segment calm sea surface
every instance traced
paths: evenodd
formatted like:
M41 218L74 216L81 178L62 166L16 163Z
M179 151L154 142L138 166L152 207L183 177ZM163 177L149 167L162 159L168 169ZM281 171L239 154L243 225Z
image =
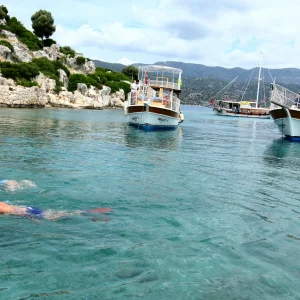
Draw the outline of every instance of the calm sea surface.
M91 111L87 110L48 109L35 110L0 109L0 179L33 180L38 188L11 193L0 189L0 200L17 205L34 205L46 209L75 211L110 206L114 210L111 215L87 216L79 215L54 222L45 220L35 221L17 216L0 216L0 299L29 299L37 297L46 299L300 299L300 144L283 141L272 120L258 120L215 116L210 108L183 107L185 122L176 131L162 132L146 132L128 127L122 110Z

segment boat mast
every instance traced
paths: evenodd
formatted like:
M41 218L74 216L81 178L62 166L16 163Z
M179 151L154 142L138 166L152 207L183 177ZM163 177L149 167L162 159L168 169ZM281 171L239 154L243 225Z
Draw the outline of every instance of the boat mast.
M258 108L258 104L259 92L261 77L261 67L262 55L262 51L260 51L260 59L259 68L258 83L257 93L256 104L256 108Z

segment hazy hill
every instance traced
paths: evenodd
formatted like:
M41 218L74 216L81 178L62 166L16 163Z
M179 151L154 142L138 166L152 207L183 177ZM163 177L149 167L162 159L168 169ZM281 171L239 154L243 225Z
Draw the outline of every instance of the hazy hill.
M94 63L96 67L107 68L112 70L113 71L117 72L121 72L124 67L126 67L125 65L117 63L109 63L97 60L93 60Z
M241 99L244 93L244 99L256 99L258 71L258 67L250 69L236 68L211 67L200 64L187 63L171 61L164 62L156 62L155 65L161 65L183 69L182 103L189 104L207 105L210 99L215 98L217 93L237 76L238 78L227 92L217 96L217 98L223 97L227 97L230 99ZM262 71L262 75L265 84L261 86L260 93L260 98L269 98L269 84L274 80L271 78L276 78L276 82L281 84L293 91L298 92L300 91L300 69L293 68L275 69L270 70L263 68ZM94 61L97 67L108 68L119 72L126 66L121 64L113 64L100 61ZM136 64L134 65L139 66L146 64ZM248 81L249 85L247 89L246 88ZM252 79L249 83L250 77Z

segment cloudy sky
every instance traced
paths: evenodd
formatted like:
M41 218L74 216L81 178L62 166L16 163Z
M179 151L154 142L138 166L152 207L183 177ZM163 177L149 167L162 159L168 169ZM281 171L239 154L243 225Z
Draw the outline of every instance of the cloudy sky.
M51 12L54 18L57 29L52 38L56 40L63 46L67 45L82 53L87 57L113 63L118 62L126 64L136 62L151 63L170 60L203 64L210 66L237 67L251 68L257 66L259 59L259 50L264 52L264 66L271 68L296 67L300 69L300 37L298 33L300 26L300 0L294 0L155 0L112 0L108 1L100 0L55 0L49 1L27 0L5 0L1 2L8 8L10 16L16 16L27 28L31 28L31 17L38 9L45 9Z

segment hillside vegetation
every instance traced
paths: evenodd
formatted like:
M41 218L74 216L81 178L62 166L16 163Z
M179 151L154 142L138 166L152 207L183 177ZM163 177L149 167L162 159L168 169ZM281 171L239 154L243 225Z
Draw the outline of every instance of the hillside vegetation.
M111 70L106 68L94 67L94 71L88 74L80 69L91 60L84 57L68 46L59 47L59 56L55 59L49 59L45 57L34 58L33 54L37 51L42 52L46 49L44 46L49 47L57 42L49 38L55 30L54 20L49 12L42 10L35 13L32 18L34 33L25 28L21 22L17 18L9 16L6 6L0 6L0 20L2 21L0 37L0 46L5 46L2 48L8 48L11 52L10 58L2 57L0 65L2 76L6 78L15 80L17 84L27 87L38 85L35 81L36 76L42 73L49 78L55 80L56 84L55 92L59 93L64 84L60 80L59 70L63 70L68 78L68 90L74 92L77 88L77 83L82 83L87 85L87 87L93 86L100 90L105 85L111 88L111 92L115 92L122 88L126 95L130 90L130 84L131 78L124 73ZM26 45L29 50L26 50L31 61L24 62L20 59L15 51L14 45L20 43ZM19 42L11 42L7 36L7 32L13 33L17 38ZM45 25L45 21L49 17L49 23ZM77 66L79 71L74 70L74 65ZM71 60L73 65L69 65Z

